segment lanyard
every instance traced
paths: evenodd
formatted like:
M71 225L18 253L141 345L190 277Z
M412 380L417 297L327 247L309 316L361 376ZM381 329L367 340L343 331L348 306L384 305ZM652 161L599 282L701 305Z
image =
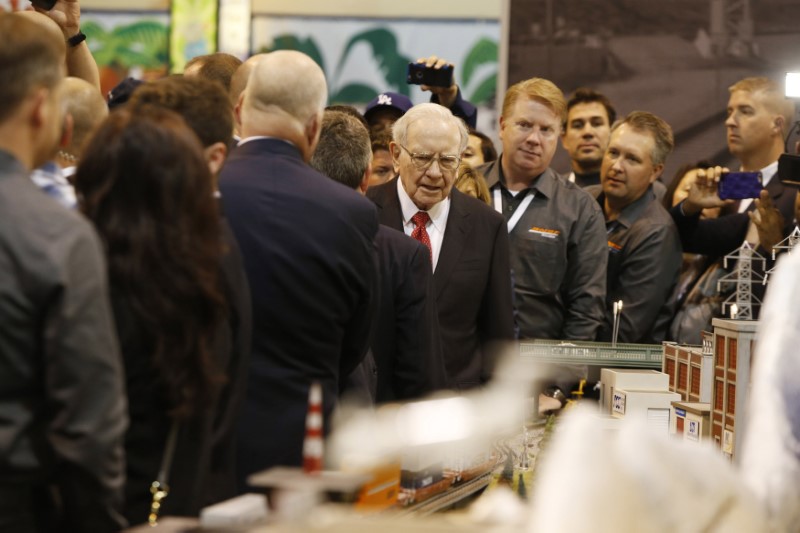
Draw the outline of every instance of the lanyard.
M535 195L534 191L531 190L522 201L515 211L514 213L507 223L508 231L510 234L518 222L531 202ZM500 187L496 187L493 192L493 201L495 209L498 213L503 214L502 201Z

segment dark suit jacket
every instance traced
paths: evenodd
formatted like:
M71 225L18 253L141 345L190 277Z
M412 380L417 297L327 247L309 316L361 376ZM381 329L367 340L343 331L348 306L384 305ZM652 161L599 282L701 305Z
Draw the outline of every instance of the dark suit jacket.
M241 482L249 474L276 465L301 465L309 387L312 381L320 381L323 391L324 432L329 430L329 417L336 403L340 379L349 374L360 362L368 348L377 279L377 259L373 242L378 226L375 207L355 192L323 176L304 163L296 147L279 139L261 139L248 142L234 149L220 175L219 185L224 211L238 241L251 288L253 311L253 347L245 404L239 426L238 468Z
M715 258L729 254L743 244L749 223L749 218L746 212L727 215L715 219L701 220L699 216L687 217L682 215L679 204L671 209L670 213L678 229L684 252L689 253L699 253ZM776 175L771 179L766 188L769 192L775 207L781 212L788 227L793 229L795 189L785 187ZM754 210L754 202L748 207L748 211Z
M437 268L433 275L444 358L450 386L460 388L473 387L489 379L493 360L487 342L513 339L512 289L510 272L508 236L505 222L501 216L485 204L454 189L450 192L451 204ZM402 232L402 212L397 191L397 181L393 181L368 189L368 196L378 205L380 222Z
M447 386L441 345L433 279L430 266L429 251L424 245L401 232L381 225L376 239L380 268L380 304L376 319L372 348L378 372L376 401L381 402L416 398Z
M676 225L684 252L707 255L714 261L723 256L731 253L741 246L747 234L749 219L747 212L730 214L714 219L701 220L699 216L687 217L681 213L681 203L671 209L670 213ZM766 186L774 205L782 214L786 223L783 236L787 236L793 228L795 189L783 186L776 174ZM752 287L753 293L759 300L763 300L766 287L760 283L754 283ZM767 253L759 246L756 251L767 259L765 269L772 268L771 254ZM754 272L763 275L763 270L759 268L758 263L754 263ZM748 211L754 210L754 202L748 207ZM754 318L757 318L757 309Z

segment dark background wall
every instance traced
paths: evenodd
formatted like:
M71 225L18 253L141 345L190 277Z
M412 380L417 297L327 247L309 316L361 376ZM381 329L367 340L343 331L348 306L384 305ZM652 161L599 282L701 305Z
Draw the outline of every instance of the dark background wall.
M675 170L684 163L705 159L724 165L735 165L726 149L724 121L729 85L746 76L763 75L782 81L785 71L800 70L800 0L510 0L508 84L534 76L545 77L555 82L568 95L579 86L592 86L611 97L620 116L637 109L654 112L670 123L676 135L676 150L669 161L662 180L669 183ZM553 166L564 173L570 167L566 156L560 149Z

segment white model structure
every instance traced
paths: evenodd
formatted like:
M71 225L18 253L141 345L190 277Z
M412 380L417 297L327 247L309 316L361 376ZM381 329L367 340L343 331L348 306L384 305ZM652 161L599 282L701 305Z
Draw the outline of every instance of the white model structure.
M793 249L800 241L800 227L796 226L795 227L791 234L772 248L772 259L774 262L781 251L785 251L787 255L791 253ZM775 267L774 267L765 273L763 283L766 284L769 278L775 271Z
M613 409L613 398L616 389L644 391L656 391L663 392L669 390L669 376L665 373L649 369L633 369L601 368L601 377L600 406L602 414L611 414Z
M724 267L728 268L729 261L736 261L736 268L717 282L717 288L720 292L724 284L735 284L735 292L722 303L722 310L724 314L727 308L732 308L735 303L735 318L742 320L753 320L752 306L762 303L752 293L752 286L753 282L763 283L763 276L753 271L753 262L760 262L762 269L766 259L756 252L746 240L735 252L724 257Z
M797 354L800 343L800 315L796 312L800 291L800 277L796 274L800 268L800 253L781 260L766 298L766 304L761 314L761 327L754 360L748 422L746 427L740 463L742 474L748 486L766 506L774 525L773 531L798 531L800 522L800 417L797 406L800 395L800 359Z

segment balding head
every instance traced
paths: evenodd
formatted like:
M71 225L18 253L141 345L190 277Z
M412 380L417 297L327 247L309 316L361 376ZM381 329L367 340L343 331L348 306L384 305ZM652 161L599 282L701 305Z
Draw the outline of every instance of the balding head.
M252 56L240 65L232 76L229 91L231 102L233 106L236 106L247 84L249 77L255 66L265 54L257 54Z
M305 161L309 160L317 143L327 94L327 87L323 71L311 58L301 52L282 50L266 54L259 59L252 72L237 108L242 137L266 135L280 138L291 142L297 146Z
M101 92L93 85L82 79L74 77L67 77L62 87L62 109L72 117L72 138L70 144L63 150L80 159L85 142L107 115L108 108Z
M253 110L273 114L287 114L303 124L313 116L322 114L327 98L327 87L323 71L309 56L297 51L281 50L264 55L255 66L244 92L243 111Z
M19 11L13 13L13 16L23 17L37 25L41 31L47 34L49 38L57 39L62 41L65 39L62 31L58 24L45 14L34 11ZM64 54L66 54L66 46L64 49Z

